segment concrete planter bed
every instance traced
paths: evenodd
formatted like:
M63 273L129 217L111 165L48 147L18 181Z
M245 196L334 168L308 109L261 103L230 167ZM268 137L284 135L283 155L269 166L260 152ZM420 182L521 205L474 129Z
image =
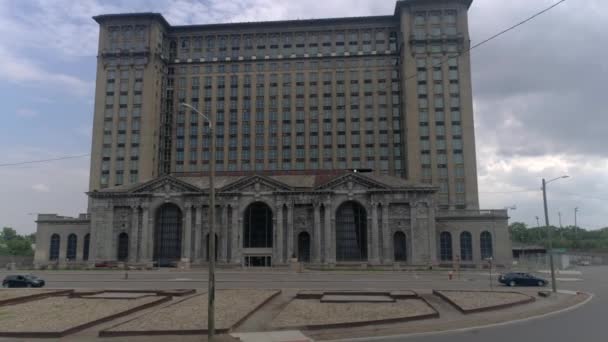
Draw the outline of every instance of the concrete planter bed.
M197 291L194 289L185 289L163 290L130 290L110 289L108 290L91 290L73 291L70 295L70 297L77 298L84 297L89 298L96 295L104 293L130 293L137 294L135 293L154 295L159 296L181 297L193 294Z
M58 338L93 326L108 321L169 301L171 297L166 296L158 297L145 297L132 300L98 299L71 298L66 296L62 297L58 296L21 304L0 308L0 336L5 337L32 338Z
M12 305L41 299L54 296L69 295L74 291L72 290L57 290L35 289L0 289L0 306Z
M371 291L301 291L283 310L280 314L275 317L271 324L272 328L285 329L325 329L354 327L375 324L382 324L413 321L439 317L439 313L425 300L412 291L377 292ZM327 295L331 300L323 300ZM334 297L342 297L337 301Z
M501 309L523 304L534 302L536 298L522 293L509 291L470 291L448 290L433 290L433 294L441 298L453 306L462 313L465 314Z
M99 332L100 337L158 335L195 335L207 333L207 293L179 299L174 303L109 328ZM216 294L216 332L224 333L237 326L274 297L280 294L281 290L219 290Z

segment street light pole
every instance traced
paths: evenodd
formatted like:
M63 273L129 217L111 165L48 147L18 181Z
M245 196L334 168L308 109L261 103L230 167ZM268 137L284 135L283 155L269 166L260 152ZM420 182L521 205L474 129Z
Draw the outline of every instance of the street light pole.
M575 237L575 241L578 241L578 234L577 217L577 213L579 209L578 207L575 207L574 212L574 227Z
M551 231L549 224L548 209L547 205L546 190L546 184L547 184L558 179L566 178L569 176L563 176L547 181L543 178L542 182L543 202L544 206L545 222L548 236L549 244L550 267L551 275L552 290L554 293L557 291L556 284L555 269L554 265L553 250L552 236Z
M210 132L211 146L211 156L209 178L209 208L210 212L209 217L209 233L208 237L209 247L208 251L209 255L208 284L208 325L207 329L208 333L208 340L211 341L215 334L214 306L215 302L215 251L216 247L215 242L215 189L214 185L215 171L215 137L213 124L209 117L200 112L192 106L186 103L181 103L180 105L188 108L207 120Z

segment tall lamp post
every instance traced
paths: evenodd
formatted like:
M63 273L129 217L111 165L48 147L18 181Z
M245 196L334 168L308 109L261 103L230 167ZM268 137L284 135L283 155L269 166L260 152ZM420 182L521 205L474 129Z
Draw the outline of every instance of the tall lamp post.
M551 231L549 224L548 212L546 194L546 185L551 182L561 179L570 177L567 175L565 175L546 181L543 177L542 182L542 187L544 208L545 220L548 237L549 243L550 268L551 274L552 291L555 293L557 291L556 286L555 268L554 265L552 236Z
M578 233L577 218L577 214L580 208L576 207L574 209L574 224L575 242L579 243L578 242Z
M188 108L202 117L208 122L210 132L211 146L211 156L209 178L209 208L210 212L209 219L209 233L208 237L209 247L208 254L209 252L208 287L208 338L210 342L213 338L215 333L214 309L215 295L215 248L215 190L214 186L215 168L215 137L213 124L210 118L202 113L192 106L186 103L180 103L181 106Z

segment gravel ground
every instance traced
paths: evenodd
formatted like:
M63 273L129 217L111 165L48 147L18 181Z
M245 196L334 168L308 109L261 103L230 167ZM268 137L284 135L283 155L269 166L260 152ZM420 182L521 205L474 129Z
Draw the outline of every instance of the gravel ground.
M514 303L529 299L530 297L521 293L503 292L497 291L493 292L471 291L437 291L450 299L464 310L479 309L477 308L491 307L504 304Z
M0 288L0 301L21 297L35 295L43 293L55 292L59 290L39 289L8 289Z
M139 299L122 300L102 299L90 299L59 297L52 297L34 301L0 308L0 331L5 332L54 332L63 331L73 327L121 312L159 299L159 297L147 297Z
M431 314L436 312L421 300L415 299L398 300L393 303L322 303L314 299L294 299L285 308L270 324L274 327L287 327L319 325L355 322L360 322L400 318L409 318L421 315Z
M169 305L112 328L108 331L134 331L175 330L194 330L207 328L207 294L203 294L192 297L180 302L181 299L177 299L175 304ZM216 329L225 329L230 328L259 305L278 292L277 290L220 290L216 292L215 309L215 323Z

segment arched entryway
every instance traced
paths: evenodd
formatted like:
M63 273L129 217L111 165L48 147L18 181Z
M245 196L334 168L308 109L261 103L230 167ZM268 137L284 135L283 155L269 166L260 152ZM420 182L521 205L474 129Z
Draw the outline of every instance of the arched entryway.
M57 234L52 234L50 241L49 256L49 260L54 261L55 261L59 259L60 244L60 236Z
M443 261L452 261L452 240L451 233L449 232L445 232L445 231L440 233L440 260Z
M310 237L309 233L305 232L301 232L298 236L298 260L301 262L310 262Z
M272 248L273 244L272 216L272 212L269 206L261 202L256 202L251 204L245 209L244 218L243 248Z
M69 234L67 241L66 259L69 261L74 261L76 260L77 252L77 238L76 234L71 233L73 234Z
M154 235L154 250L153 259L160 266L175 266L180 259L181 255L182 223L182 213L180 209L177 205L170 203L166 203L159 208L156 213L156 221Z
M349 201L342 204L336 211L336 261L367 261L367 228L366 224L367 218L365 208L357 202Z
M394 234L394 260L397 261L405 261L407 260L406 237L404 233L400 231L399 231Z
M126 232L122 232L118 237L118 244L117 259L120 261L125 261L128 259L129 249L129 240L128 235Z
M86 261L89 259L90 238L90 234L86 234L84 238L83 249L83 260Z

